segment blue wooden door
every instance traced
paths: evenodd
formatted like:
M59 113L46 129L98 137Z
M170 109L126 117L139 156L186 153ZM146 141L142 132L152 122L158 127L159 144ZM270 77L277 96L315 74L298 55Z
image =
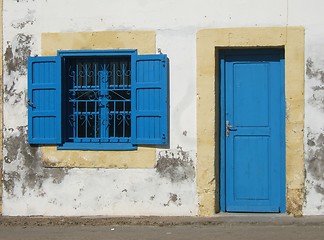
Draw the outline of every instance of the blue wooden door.
M284 127L285 123L284 110L284 66L283 51L278 49L255 49L253 50L238 50L224 51L220 52L221 70L221 106L222 110L221 117L221 142L222 146L221 163L222 189L221 210L231 212L285 212L285 154Z

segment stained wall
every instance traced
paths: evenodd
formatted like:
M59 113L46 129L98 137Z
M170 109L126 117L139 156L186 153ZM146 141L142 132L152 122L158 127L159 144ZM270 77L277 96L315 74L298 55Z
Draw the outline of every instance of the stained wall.
M199 96L197 85L199 77L198 69L201 59L197 57L197 36L206 29L277 27L281 28L300 27L304 30L303 72L292 70L298 79L304 77L304 89L294 88L294 75L287 91L294 92L297 101L287 100L305 110L286 117L293 122L301 121L297 127L290 129L292 135L296 133L301 142L289 145L288 152L296 152L297 157L291 157L287 166L287 177L290 181L287 203L295 204L291 214L324 214L324 147L323 102L324 66L324 24L322 18L322 1L282 0L268 1L264 0L236 1L207 0L179 1L164 0L152 1L142 0L109 2L102 0L85 1L71 0L3 0L3 100L3 215L212 215L217 209L216 187L219 182L216 174L217 164L215 152L210 152L209 146L215 147L216 141L206 142L197 121L202 113L207 116L216 110L204 105L204 111L197 107ZM144 149L144 155L138 154L98 153L59 153L52 147L31 147L27 141L27 56L32 55L51 55L59 48L139 48L140 44L148 48L147 53L157 53L158 48L170 58L170 145L165 148ZM127 40L116 41L118 34L136 34L150 31L150 36L133 45ZM248 45L244 37L228 35L224 42L225 46L232 46L241 41L243 47ZM292 58L300 58L299 52L292 51ZM103 37L94 41L92 34ZM199 152L209 157L200 157Z
M0 151L0 213L2 213L2 161L3 157L2 155L2 151ZM2 12L2 0L0 0L0 13L1 11L0 18L0 40L1 38L2 40L2 30L3 23ZM2 126L2 92L1 90L0 101L0 126ZM2 89L2 84L3 80L2 75L2 57L0 60L0 85ZM1 150L2 148L2 128L0 128L0 140L1 138L0 144ZM2 44L0 46L0 49L2 53ZM1 40L1 43L3 41Z

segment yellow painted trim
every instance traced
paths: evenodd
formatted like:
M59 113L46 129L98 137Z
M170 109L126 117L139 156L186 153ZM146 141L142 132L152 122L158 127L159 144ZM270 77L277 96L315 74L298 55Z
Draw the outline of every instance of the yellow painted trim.
M77 32L55 33L42 33L42 41L41 45L42 49L42 55L56 55L57 50L69 50L92 49L137 49L140 54L151 54L156 52L156 40L155 42L156 35L154 31L108 31L104 32Z
M304 145L303 140L304 118L304 27L271 27L267 28L240 28L218 29L208 29L202 30L197 33L197 191L199 202L199 215L204 216L214 215L218 208L219 199L215 197L218 190L218 172L213 170L219 168L214 164L219 162L219 155L215 153L216 147L215 133L219 130L215 126L215 113L217 115L215 103L215 81L218 81L217 69L218 61L216 57L218 48L270 47L284 47L285 51L286 126L286 174L287 202L287 212L296 215L302 215L303 195L299 193L303 191L304 183Z
M92 49L137 49L140 54L156 53L156 49L155 32L151 31L109 31L105 32L92 32L60 33L42 33L42 56L56 55L57 50L69 50ZM73 167L96 168L153 168L156 160L156 149L153 147L140 147L134 151L95 151L57 150L56 147L47 146L42 148L42 153L45 166L52 167Z

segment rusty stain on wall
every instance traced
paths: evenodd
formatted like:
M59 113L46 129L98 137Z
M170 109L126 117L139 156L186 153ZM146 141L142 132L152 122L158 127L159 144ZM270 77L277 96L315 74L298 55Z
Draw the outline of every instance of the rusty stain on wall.
M160 152L158 158L157 164L155 166L156 171L158 172L161 177L167 178L171 180L171 182L180 182L186 180L193 181L195 177L195 170L194 163L188 152L183 150L181 146L177 146L176 151L168 150Z
M4 140L3 145L5 150L4 159L5 164L11 165L12 164L16 164L16 161L22 163L10 171L10 167L6 167L7 171L4 171L3 182L5 191L12 197L14 196L17 181L22 182L21 190L23 196L25 194L27 189L36 190L39 196L46 195L42 188L43 182L48 179L51 179L53 183L60 184L68 173L68 170L63 168L56 168L52 169L43 167L42 162L42 155L37 146L30 146L27 142L27 131L26 127L22 126L17 129L19 133L9 137ZM5 129L7 131L13 131L11 128L11 130Z
M7 42L7 45L4 56L4 64L9 75L13 72L17 71L20 75L26 75L27 73L27 64L28 56L30 56L31 50L30 50L32 45L33 45L32 39L32 35L20 33L18 34L17 34L12 42Z

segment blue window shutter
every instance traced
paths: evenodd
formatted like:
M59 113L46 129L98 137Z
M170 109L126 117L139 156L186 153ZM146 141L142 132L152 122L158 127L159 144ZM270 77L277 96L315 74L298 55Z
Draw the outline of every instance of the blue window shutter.
M168 144L169 137L168 116L168 60L167 56L163 54L157 55L136 55L132 57L132 94L131 98L132 102L131 135L131 140L132 144Z
M61 139L61 57L29 57L28 62L28 140L30 144L60 144L62 140Z

